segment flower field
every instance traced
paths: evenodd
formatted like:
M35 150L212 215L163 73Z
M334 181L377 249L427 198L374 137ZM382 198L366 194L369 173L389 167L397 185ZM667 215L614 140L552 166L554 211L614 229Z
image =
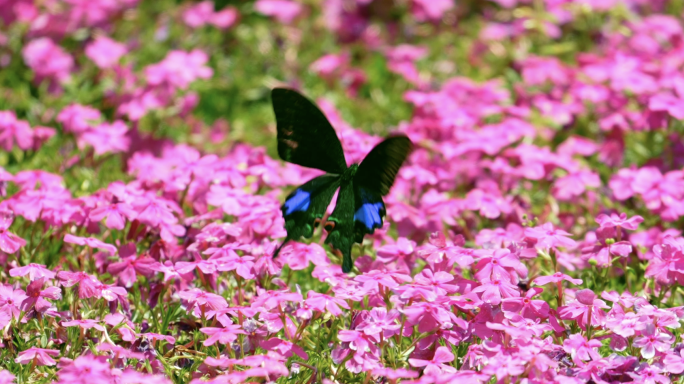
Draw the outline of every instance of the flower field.
M473 383L684 383L684 122L684 0L231 0L0 0L0 384L49 383L125 384L334 383L420 384ZM312 239L289 242L275 259L271 256L286 234L281 206L289 192L323 172L280 161L270 92L275 86L297 89L316 102L337 131L348 164L357 163L388 134L408 135L415 146L385 199L385 225L353 248L354 270L343 274L339 257L325 242L326 231L318 229Z

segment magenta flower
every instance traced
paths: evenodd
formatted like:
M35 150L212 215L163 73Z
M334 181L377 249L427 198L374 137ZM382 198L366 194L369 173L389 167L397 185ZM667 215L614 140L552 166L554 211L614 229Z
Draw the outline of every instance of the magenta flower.
M115 204L106 205L95 208L91 210L89 216L91 220L98 221L106 218L105 225L107 228L120 230L124 229L126 223L126 219L133 220L137 216L137 212L127 203L113 203Z
M208 58L207 54L199 49L196 49L190 52L178 51L179 50L170 51L164 59L159 63L147 66L144 71L148 84L155 86L167 84L175 88L184 90L193 82L198 79L209 79L213 74L213 70L206 65Z
M21 305L27 297L24 291L20 289L14 289L10 286L0 285L0 311L7 313L12 317L19 318L21 311Z
M519 258L508 249L496 249L492 252L486 251L485 256L480 259L474 269L476 270L475 276L479 281L487 283L496 280L504 280L510 283L517 281L517 272L522 275L526 275L527 271L523 264L520 262Z
M158 269L158 262L150 257L145 257L129 256L118 262L110 264L107 269L108 272L114 276L118 276L119 281L127 288L131 287L137 279L137 275L149 277L155 274Z
M97 287L99 283L95 278L83 272L78 272L60 271L57 275L57 279L61 280L61 284L66 287L70 287L77 284L79 285L79 299L88 298L96 296L100 296Z
M406 317L406 324L410 326L418 325L418 330L420 333L433 331L437 328L449 329L460 321L449 309L449 304L444 302L423 302L415 303L408 307L404 308L403 312Z
M36 74L36 81L39 82L46 79L53 83L63 84L70 80L70 73L74 66L74 60L67 52L47 37L43 37L31 41L24 46L22 53L25 62Z
M432 359L428 360L409 358L409 364L414 367L424 367L424 373L428 375L434 374L453 373L457 372L455 368L444 363L449 363L454 360L454 356L448 348L441 346L436 349L436 350Z
M39 366L51 366L56 364L55 360L52 359L52 357L56 357L60 355L60 351L56 350L44 349L33 347L29 349L21 352L17 356L17 357L14 361L20 364L27 364L34 363Z
M653 324L648 324L642 334L634 339L633 346L637 347L641 349L641 355L646 359L650 359L655 356L656 350L660 352L665 352L669 350L674 338L670 335L663 332L657 331Z
M105 328L96 321L89 319L84 319L82 320L74 320L66 322L62 322L62 326L67 327L73 327L77 326L85 330L93 328L100 331L104 332Z
M44 277L31 282L28 286L26 292L26 297L21 304L21 308L26 312L35 306L35 307L38 312L44 312L52 306L45 298L56 300L60 300L62 298L61 289L58 287L49 287L43 290L42 289L45 279Z
M299 346L289 341L278 339L280 338L272 338L260 342L261 348L271 351L275 351L279 353L283 356L287 358L291 357L294 354L305 360L308 360L308 354Z
M609 308L603 300L598 299L594 292L588 289L582 289L575 293L576 300L568 305L558 308L558 313L561 319L569 319L576 320L579 326L584 330L589 323L595 327L602 326L605 322L606 316L603 310Z
M533 280L532 283L533 284L542 286L551 283L558 283L564 280L576 285L580 285L584 282L580 279L575 279L567 275L560 272L557 272L552 275L548 276L540 276Z
M363 290L370 291L380 292L380 288L381 286L387 289L392 289L401 286L397 280L404 282L410 281L410 277L406 275L390 272L384 272L375 269L361 275L356 276L354 280L363 284Z
M374 335L382 333L382 335L385 339L390 337L397 333L400 328L398 321L400 314L397 310L393 310L387 311L387 308L381 307L377 307L370 310L368 317L355 328L362 331L367 335Z
M78 139L79 148L87 144L92 146L96 155L102 155L106 153L111 153L126 152L130 146L130 139L127 135L129 129L125 122L117 120L111 123L104 122L99 124L92 129L83 133Z
M672 373L676 374L680 374L684 372L684 349L680 349L680 351L673 353L669 353L664 357L663 362L666 371Z
M302 6L297 2L289 0L257 0L254 6L256 11L262 14L273 17L280 22L286 24L290 24L302 11Z
M640 216L634 216L628 219L626 214L622 213L618 215L613 213L609 216L604 214L602 214L596 217L596 222L603 228L619 227L630 230L636 230L638 226L644 219Z
M559 229L555 229L551 223L546 223L541 226L532 228L527 228L524 233L529 237L537 239L537 245L544 248L548 248L561 246L566 247L572 247L577 243L568 237L572 235L565 231Z
M26 150L31 148L34 142L34 133L31 129L30 125L25 121L16 119L14 112L8 111L0 111L0 147L6 151L11 152L16 142L17 147L22 150Z
M315 310L322 312L327 311L334 316L339 316L342 314L342 310L339 308L349 309L348 304L343 300L338 298L323 294L318 293L312 290L308 292L308 296L305 302L308 306Z
M13 212L6 210L0 210L0 250L6 253L12 254L18 251L22 247L26 244L26 241L12 233L8 231L13 221Z
M209 24L221 29L226 29L233 25L237 21L238 13L236 9L232 7L228 7L218 12L214 12L214 3L210 1L202 1L184 11L182 17L185 24L192 28L197 28Z
M475 293L481 293L481 297L482 301L493 305L497 305L501 303L502 299L520 296L520 292L517 286L512 284L506 280L491 280L475 288L470 292Z
M553 194L558 200L567 201L582 195L588 188L597 188L601 186L599 175L591 171L581 170L569 174L569 175L559 178L554 182Z
M210 346L218 342L225 345L229 344L236 340L238 334L246 334L239 325L228 324L224 324L224 328L215 328L209 327L201 328L200 331L205 334L209 336L209 338L203 342L203 346Z
M503 299L501 305L502 311L507 312L511 312L519 314L526 318L533 319L546 319L549 315L549 306L547 302L543 300L533 300L532 298L544 291L540 288L531 288L526 293L524 297L514 297Z
M666 375L662 374L663 372L662 366L658 364L650 365L643 363L632 372L628 372L628 375L633 378L635 382L638 382L646 384L668 384L671 382L670 378Z
M67 243L75 244L83 246L88 246L94 248L101 249L111 254L116 254L117 250L115 246L110 244L105 243L98 239L90 237L80 237L74 236L70 234L66 234L63 240Z
M62 110L59 114L56 119L62 126L66 132L71 132L77 134L81 134L94 128L102 118L100 111L91 107L77 104L71 104Z
M116 64L122 56L126 54L127 50L125 45L117 42L106 36L100 36L96 37L93 41L86 45L85 51L85 55L94 62L101 69L105 69L110 68Z
M600 354L596 350L602 346L600 340L591 340L587 341L585 337L579 334L573 334L563 342L563 350L568 353L576 364L581 364L582 361L597 360L601 358Z
M33 281L41 278L52 279L57 275L52 271L48 269L43 265L31 263L23 267L18 267L10 269L9 274L13 277L25 276L28 275L29 280Z

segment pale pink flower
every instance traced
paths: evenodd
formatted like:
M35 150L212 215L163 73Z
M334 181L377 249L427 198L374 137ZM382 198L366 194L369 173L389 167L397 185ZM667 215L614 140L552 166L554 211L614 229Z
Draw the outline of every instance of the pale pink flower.
M37 348L33 347L29 349L19 353L14 361L20 364L30 364L35 361L36 365L41 366L51 366L56 364L55 360L51 357L56 357L60 355L60 351L56 350Z

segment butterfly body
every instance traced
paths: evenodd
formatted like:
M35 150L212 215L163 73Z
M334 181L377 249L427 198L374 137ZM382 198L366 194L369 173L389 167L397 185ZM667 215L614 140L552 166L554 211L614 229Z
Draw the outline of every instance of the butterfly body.
M353 164L347 168L341 144L333 128L323 114L312 102L293 90L277 88L272 91L273 108L276 116L278 136L278 153L283 160L296 164L326 171L325 175L314 178L290 193L281 208L285 222L287 237L274 253L274 258L289 240L312 237L315 228L324 221L324 215L335 192L339 189L335 208L323 225L328 235L325 242L341 253L343 257L342 269L346 273L352 270L351 250L353 243L361 243L365 235L374 233L375 229L381 228L386 211L382 196L387 194L401 165L411 150L412 144L406 136L395 136L386 139L375 147L360 164Z

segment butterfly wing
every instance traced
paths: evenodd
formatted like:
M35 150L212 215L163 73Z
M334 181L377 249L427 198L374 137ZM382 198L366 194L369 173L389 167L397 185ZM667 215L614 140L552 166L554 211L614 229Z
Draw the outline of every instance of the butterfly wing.
M354 190L353 181L351 180L341 185L334 211L328 218L325 224L325 228L328 234L325 242L341 252L343 257L342 269L344 273L350 272L353 266L351 255L351 249L354 242Z
M408 137L402 135L398 136L389 137L373 148L360 164L354 178L354 184L358 186L363 186L368 190L381 196L387 195L394 181L398 171L412 149L412 143Z
M398 171L410 152L412 145L411 141L405 136L397 136L388 138L373 148L360 164L353 180L354 186L354 242L362 243L364 235L374 233L375 229L382 227L386 211L382 196L388 194Z
M278 155L285 161L307 167L319 169L331 174L342 174L347 168L341 144L334 130L325 116L314 103L294 90L282 88L274 88L271 93L273 109L275 114L277 125Z
M285 228L287 232L287 237L284 243L291 239L310 238L312 235L317 222L321 220L335 192L339 186L340 180L340 176L328 175L322 175L311 180L294 190L286 199L281 208L285 222Z

